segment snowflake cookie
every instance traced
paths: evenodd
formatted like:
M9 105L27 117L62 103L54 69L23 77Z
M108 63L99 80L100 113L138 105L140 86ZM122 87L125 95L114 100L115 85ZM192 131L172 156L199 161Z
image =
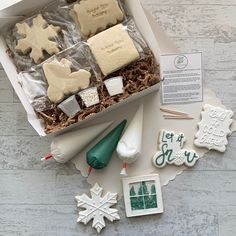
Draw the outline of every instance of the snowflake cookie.
M189 167L193 167L199 158L198 154L195 151L191 150L183 149L184 144L186 140L186 139L183 133L177 134L171 131L162 130L160 133L159 142L159 147L160 151L159 151L154 155L153 159L153 163L156 167L161 168L162 168L168 164L173 164L177 166L185 165Z
M91 194L91 198L89 197L85 194L77 196L76 197L78 204L77 203L78 208L82 208L87 209L79 212L79 217L77 221L86 224L91 220L93 219L93 223L92 226L96 229L99 234L106 225L105 224L104 217L108 219L108 220L112 222L115 220L119 220L120 218L118 214L118 210L110 207L117 203L117 193L113 193L107 192L102 198L102 195L103 189L96 183L92 189L90 189Z
M233 121L231 118L233 117L233 113L231 110L227 110L207 104L204 107L204 111L201 112L202 119L200 123L198 124L199 128L198 132L196 133L195 138L194 144L199 147L205 147L209 149L210 150L215 150L221 152L225 152L226 148L227 143L228 145L227 136L231 134L230 127Z
M32 24L31 26L26 23L17 23L16 26L18 34L24 37L25 38L19 39L17 44L15 48L18 51L24 54L25 55L29 53L31 50L30 56L34 61L34 62L38 64L44 57L43 51L45 51L49 54L52 55L59 52L59 46L57 42L51 41L56 38L61 29L58 27L51 25L47 25L47 23L44 19L40 13L38 16L33 19Z

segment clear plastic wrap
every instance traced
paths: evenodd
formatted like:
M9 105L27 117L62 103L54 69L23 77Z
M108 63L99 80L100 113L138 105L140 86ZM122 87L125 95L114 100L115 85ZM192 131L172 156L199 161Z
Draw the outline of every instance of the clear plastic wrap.
M88 45L96 62L101 70L104 76L106 76L128 65L133 62L143 58L150 50L143 38L136 27L133 19L128 21L114 26L88 39L86 44Z
M48 5L40 11L22 21L17 23L12 27L5 30L5 39L9 49L8 52L13 59L17 68L18 72L23 71L30 70L31 67L39 64L46 60L56 53L70 47L76 43L80 41L80 37L75 31L76 26L72 21L61 16L57 11L58 7L58 1L56 1L49 5ZM50 50L53 48L47 48L47 43L55 46L59 50ZM42 49L42 55L41 55L40 49ZM26 37L28 37L26 42Z
M134 43L136 48L138 51L140 55L140 58L143 58L149 53L150 49L147 44L143 37L136 26L134 21L133 19L129 19L129 20L123 23L124 28L128 33L129 35L132 39Z
M67 19L71 18L76 23L77 27L77 31L80 36L85 40L90 37L117 24L121 23L127 20L129 16L127 12L124 8L124 4L122 0L114 0L106 2L108 0L80 0L76 1L72 0L59 0L60 6L59 11L61 15ZM80 12L80 3L86 3L91 2L94 6L83 6L83 9L86 8L86 13ZM111 2L113 2L112 6L114 9L108 7ZM78 9L78 14L77 12Z
M90 64L91 60L88 60L90 56L88 51L85 45L81 43L77 43L77 44L61 52L47 60L40 65L34 67L29 71L20 72L19 77L20 81L29 101L37 112L39 112L55 108L57 105L70 96L77 93L81 90L86 89L90 87L96 87L99 83L100 78L100 74L94 70L94 66ZM80 72L84 72L82 74L83 79L89 80L87 85L85 85L84 82L80 85L81 76ZM59 94L61 96L59 100L54 100L51 98L55 98L55 94ZM86 77L88 73L91 75L87 78L84 78L84 73ZM49 87L51 86L50 90L51 90L49 95ZM54 78L58 80L53 81ZM76 90L76 85L78 86Z

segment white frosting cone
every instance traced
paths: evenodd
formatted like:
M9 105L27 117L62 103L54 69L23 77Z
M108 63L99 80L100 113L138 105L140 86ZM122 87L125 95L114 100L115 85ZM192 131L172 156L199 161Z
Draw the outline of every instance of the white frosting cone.
M53 141L51 145L51 152L53 157L57 162L61 163L65 163L70 160L74 157L80 152L90 143L97 137L107 128L113 123L111 122L101 124L82 129L74 131L64 134L57 136Z
M119 142L116 150L120 159L124 162L129 164L135 162L140 154L141 153L142 139L143 119L143 105L140 105L140 106L132 120L122 137ZM125 174L123 169L121 174Z

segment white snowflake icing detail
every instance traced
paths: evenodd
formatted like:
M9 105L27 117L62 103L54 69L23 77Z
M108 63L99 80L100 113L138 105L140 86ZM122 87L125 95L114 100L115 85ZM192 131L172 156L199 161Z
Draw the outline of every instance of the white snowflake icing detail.
M180 166L184 164L185 163L185 159L186 159L183 154L184 153L180 151L178 152L174 155L175 160L174 158L174 164L178 166Z
M79 217L77 221L86 224L91 220L93 219L93 223L92 226L96 229L99 234L106 225L105 224L104 217L108 219L108 220L112 222L115 220L119 220L120 218L118 214L118 210L110 207L117 203L117 193L113 193L107 192L102 198L102 195L103 189L96 183L90 191L91 193L91 198L89 197L85 194L76 196L77 204L78 208L82 208L87 209L79 212Z

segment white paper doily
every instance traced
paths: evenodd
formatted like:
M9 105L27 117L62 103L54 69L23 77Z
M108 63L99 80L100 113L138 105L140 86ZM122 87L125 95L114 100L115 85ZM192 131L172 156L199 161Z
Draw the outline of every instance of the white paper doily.
M186 112L192 115L196 119L192 120L165 120L160 109L161 104L160 99L160 92L151 94L134 102L125 105L109 113L104 117L101 117L93 121L89 122L86 126L97 123L107 121L114 121L113 126L105 132L107 133L124 118L130 121L138 108L140 103L144 103L144 119L143 134L142 153L141 158L136 161L135 163L128 166L128 172L129 176L135 176L153 173L159 173L161 180L161 186L166 185L178 175L182 173L187 168L183 166L179 167L169 165L162 169L158 169L152 165L151 159L158 148L158 136L161 129L178 132L183 132L187 139L187 141L184 148L196 150L201 157L209 150L198 148L193 144L194 136L197 130L197 124L200 120L200 115L203 105L207 103L219 107L225 108L222 104L220 99L217 98L214 92L208 89L204 89L204 103L198 103L175 105L169 106L170 108ZM92 185L98 182L104 189L118 193L120 198L122 195L122 189L120 171L122 167L122 163L115 153L108 166L101 170L93 170L87 181ZM79 154L76 158L71 161L76 165L76 168L81 172L83 176L87 176L88 166L86 162L86 151L96 143L103 136L101 136L83 152ZM236 123L235 120L231 128L232 131L236 131Z

